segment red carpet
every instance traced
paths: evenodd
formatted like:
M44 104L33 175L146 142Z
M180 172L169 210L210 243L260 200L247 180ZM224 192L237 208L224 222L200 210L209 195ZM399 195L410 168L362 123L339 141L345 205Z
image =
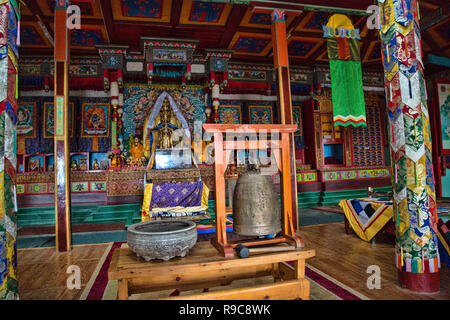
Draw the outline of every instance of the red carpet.
M112 257L113 252L115 248L120 248L124 242L114 242L95 280L90 290L86 300L102 300L103 295L105 290L108 283L108 270Z

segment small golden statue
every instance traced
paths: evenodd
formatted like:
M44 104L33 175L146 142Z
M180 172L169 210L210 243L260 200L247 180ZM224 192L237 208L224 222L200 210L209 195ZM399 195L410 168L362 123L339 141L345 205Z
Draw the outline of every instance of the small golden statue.
M137 136L134 136L130 137L130 145L129 152L130 156L126 159L127 165L132 166L143 166L146 160L145 156L144 155L144 147L140 140L141 139Z
M78 168L76 160L72 160L71 166L71 170L78 170Z
M93 164L93 168L91 169L95 170L99 170L100 168L99 164L97 159L95 159Z

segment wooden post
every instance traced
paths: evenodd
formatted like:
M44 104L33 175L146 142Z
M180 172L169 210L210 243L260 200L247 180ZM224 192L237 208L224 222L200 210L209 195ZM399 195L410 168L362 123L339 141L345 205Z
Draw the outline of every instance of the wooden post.
M395 8L392 1L379 1L381 46L385 79L387 109L389 128L392 174L394 219L396 227L396 265L398 269L398 278L400 286L416 292L439 292L439 269L440 265L437 234L437 216L433 167L429 112L427 106L427 97L423 67L419 23L418 0L398 1L401 5Z
M290 81L289 68L288 51L286 29L286 22L285 11L277 9L271 12L272 22L272 40L273 46L274 68L277 78L277 83L278 89L277 91L278 105L280 109L281 120L281 124L294 124L293 120ZM290 194L291 200L290 202L294 228L298 229L298 211L297 188L296 172L295 151L294 136L291 132L289 135L291 171L290 181L291 185L291 190ZM283 188L280 192L284 193Z
M55 123L54 143L55 165L55 220L56 250L60 252L70 251L71 247L71 227L70 222L71 212L70 155L68 122L69 108L68 76L68 72L70 57L70 44L69 31L67 27L67 13L68 1L62 0L57 0L55 8L54 21L55 38L54 57L55 68L54 75L55 83L54 87Z

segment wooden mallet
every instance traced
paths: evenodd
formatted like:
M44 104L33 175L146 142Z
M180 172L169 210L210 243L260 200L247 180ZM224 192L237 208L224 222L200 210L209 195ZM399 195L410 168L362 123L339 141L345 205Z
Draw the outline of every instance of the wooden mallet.
M249 248L242 244L238 244L235 249L237 254L240 258L248 258L251 254L266 253L277 252L288 251L297 250L297 248L293 246L275 246L265 247L253 248Z

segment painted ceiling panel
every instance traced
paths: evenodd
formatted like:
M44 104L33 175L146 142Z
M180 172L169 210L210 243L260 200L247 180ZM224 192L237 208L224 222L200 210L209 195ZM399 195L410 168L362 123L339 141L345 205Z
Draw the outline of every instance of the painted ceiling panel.
M237 33L231 43L230 48L234 50L236 54L261 55L260 56L266 55L271 45L271 37L265 36L263 35L253 34Z
M308 58L324 41L323 39L305 38L298 37L294 37L290 39L288 46L288 53L290 57L301 58Z
M232 6L231 4L219 3L206 2L186 0L183 3L182 10L180 18L180 24L207 25L225 25L228 19Z
M80 30L71 30L70 35L70 40L72 48L85 49L91 49L96 50L95 45L105 44L107 41L107 36L104 27L101 27L93 25L83 25Z
M140 36L150 36L199 39L196 54L201 54L204 48L235 49L234 59L245 61L255 60L271 63L273 58L270 53L272 48L271 38L271 19L269 13L253 12L249 6L235 3L183 0L72 0L71 3L80 6L82 18L82 30L71 31L72 54L84 53L91 51L94 55L97 51L94 45L112 43L126 45L130 45L133 50L140 50ZM327 23L330 13L305 11L298 18L288 14L286 26L290 33L288 53L292 61L299 64L315 60L323 62L327 61L327 50L324 44L322 25ZM22 6L21 50L25 56L44 53L51 54L53 49L36 20L37 13L52 35L54 0L20 0L28 6ZM422 42L424 53L432 53L443 56L449 49L450 36L449 17L445 20L433 25L423 31ZM378 47L379 36L376 31L365 29L365 17L353 15L350 20L361 30L364 57L363 62L376 64L381 60ZM370 0L347 0L343 1L321 0L306 0L302 2L326 6L351 7L361 9ZM420 4L420 17L432 16L441 5L436 1L422 0ZM283 0L294 4L294 0Z
M114 19L117 20L155 22L164 22L162 23L170 22L170 18L172 5L172 0L111 0L111 5Z
M317 12L308 12L303 20L296 29L300 31L323 32L322 25L326 24L328 20L330 15L329 13Z
M21 31L20 29L21 34L20 38L21 42L21 46L26 47L42 48L49 47L49 44L46 38L41 29L37 23L27 22L22 22L21 25Z

